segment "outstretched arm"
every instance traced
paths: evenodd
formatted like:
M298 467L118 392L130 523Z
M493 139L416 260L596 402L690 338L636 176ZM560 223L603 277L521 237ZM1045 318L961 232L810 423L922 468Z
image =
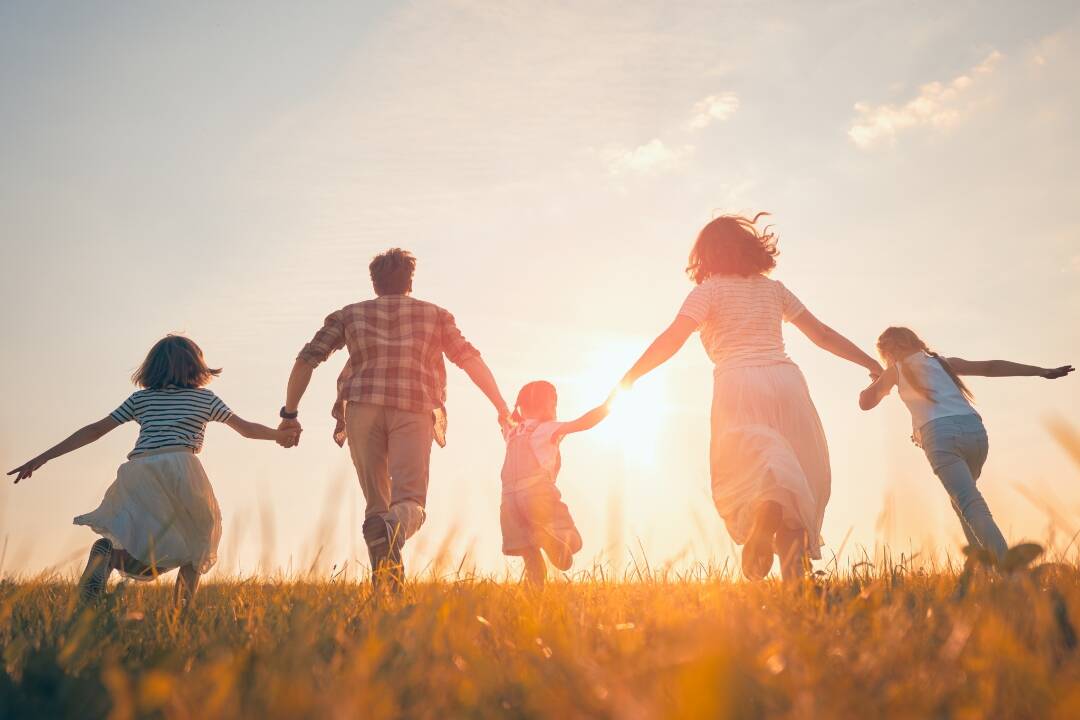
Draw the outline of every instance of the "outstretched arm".
M610 414L610 398L607 402L587 412L575 420L561 424L557 431L552 435L553 442L559 442L565 436L569 434L588 430L596 426L605 418Z
M861 366L868 370L875 379L882 374L883 370L879 362L874 359L845 337L819 320L807 309L795 316L791 321L801 332L817 346L841 358Z
M475 355L463 361L460 365L472 381L484 394L496 409L500 423L504 423L509 415L509 411L495 379L491 371L480 355Z
M859 405L862 410L867 411L877 406L891 391L893 387L897 384L898 372L896 365L892 365L879 375L875 381L860 393Z
M959 358L948 358L948 362L959 375L994 377L1009 377L1036 376L1048 379L1056 379L1072 373L1074 369L1072 365L1067 365L1055 368L1046 368L1002 360L970 361Z
M641 377L650 372L667 361L677 353L698 326L698 322L686 315L678 315L672 323L655 339L627 373L623 377L621 385L625 387L630 387Z
M261 424L245 420L234 414L224 423L245 438L260 440L272 440L283 444L288 443L294 444L300 432L299 427L279 428L275 429Z
M34 472L49 461L78 449L99 439L112 430L119 426L119 422L109 416L80 429L61 442L29 461L7 473L9 475L16 475L15 484L22 480L31 477Z

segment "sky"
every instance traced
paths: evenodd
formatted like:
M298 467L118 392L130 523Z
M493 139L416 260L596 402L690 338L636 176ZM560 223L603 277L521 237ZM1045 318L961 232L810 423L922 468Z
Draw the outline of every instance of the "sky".
M366 263L386 247L407 247L419 257L415 295L447 307L492 368L508 401L528 380L549 379L559 387L561 417L572 418L598 403L657 332L670 322L691 286L682 270L697 230L719 212L771 211L781 250L776 273L816 315L868 350L884 326L907 323L945 355L1057 365L1080 360L1080 85L1080 9L1072 2L555 2L258 3L149 5L15 2L0 4L0 317L3 331L0 463L6 471L116 407L133 389L128 378L154 341L167 332L187 332L224 373L211 387L243 418L275 424L292 360L331 310L372 296ZM738 556L710 500L707 461L711 367L695 337L673 361L639 383L632 400L603 426L565 441L559 484L585 539L577 568L718 568ZM224 531L217 574L356 572L367 562L359 529L363 502L347 454L331 443L330 405L341 355L319 368L302 406L303 443L289 452L212 425L202 457L222 507ZM856 408L865 373L815 348L789 326L788 351L804 371L826 428L833 465L832 499L824 520L825 563L846 564L887 547L925 562L958 552L962 535L940 486L909 439L909 417L895 396L867 415ZM1046 431L1053 417L1080 428L1080 380L975 379L970 382L991 437L991 454L980 485L1009 541L1032 538L1064 550L1080 528L1080 471ZM501 556L498 514L502 443L491 407L460 371L450 367L449 447L433 451L427 523L405 551L411 572L450 573L460 567L498 576L517 570ZM95 508L136 437L127 424L89 447L50 463L25 484L0 486L0 575L74 570L95 536L70 519Z

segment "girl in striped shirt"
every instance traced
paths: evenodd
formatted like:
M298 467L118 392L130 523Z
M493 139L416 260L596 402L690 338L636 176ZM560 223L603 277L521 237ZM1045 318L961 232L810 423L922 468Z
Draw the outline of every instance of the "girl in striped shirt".
M211 421L223 422L243 436L294 445L299 430L280 430L240 419L205 385L222 371L208 367L199 346L185 336L169 335L156 343L132 378L141 388L108 416L81 429L62 442L7 474L16 476L15 483L28 478L45 463L95 441L122 424L133 420L141 426L137 442L96 510L74 518L74 524L87 526L103 537L93 545L78 587L83 601L101 597L112 569L136 580L147 580L175 568L179 569L174 597L178 605L187 605L194 596L200 576L213 566L221 533L221 519L218 504L206 474L196 455L202 447L206 425Z

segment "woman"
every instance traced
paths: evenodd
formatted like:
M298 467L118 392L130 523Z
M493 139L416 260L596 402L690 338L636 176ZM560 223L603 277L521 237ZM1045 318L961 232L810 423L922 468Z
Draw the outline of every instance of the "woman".
M761 212L751 220L734 214L720 217L705 225L692 249L687 272L697 287L689 294L671 325L659 335L622 380L624 389L672 357L695 330L700 330L702 342L715 367L711 425L710 470L714 501L734 541L743 545L742 570L747 579L763 579L771 570L775 553L779 555L784 579L803 578L810 558L820 559L820 530L832 480L826 439L802 373L785 352L781 328L783 320L793 323L817 346L867 369L874 378L883 371L878 362L811 314L783 284L766 276L776 266L776 234L755 227Z

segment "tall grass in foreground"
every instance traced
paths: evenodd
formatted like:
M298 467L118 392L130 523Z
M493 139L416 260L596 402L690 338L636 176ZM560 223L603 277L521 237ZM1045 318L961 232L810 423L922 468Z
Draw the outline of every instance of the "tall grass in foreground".
M1080 662L1074 625L1080 617L1080 572L1075 564L1055 563L998 577L978 575L966 593L957 593L956 575L879 562L792 588L773 582L749 585L709 572L678 578L642 574L635 583L614 583L600 576L576 583L553 583L540 592L478 578L409 584L401 598L377 600L366 586L341 582L219 582L206 585L189 613L174 613L167 586L124 586L98 608L75 610L71 584L46 580L0 583L0 717L167 717L172 718L447 717L814 717L1080 717Z
M393 717L830 718L1080 718L1080 563L1080 551L1070 542L1074 555L1029 569L1035 548L1015 547L1001 574L980 567L970 583L961 582L955 566L917 565L909 558L880 557L839 570L835 560L803 585L737 582L727 567L702 567L686 574L653 570L641 559L617 582L601 568L533 592L518 584L465 575L410 581L399 598L376 598L367 585L343 580L217 581L204 586L193 609L177 614L167 585L120 586L99 606L81 609L73 605L73 584L51 577L0 583L0 717L226 718ZM1048 428L1080 466L1080 434L1064 421L1051 421Z

